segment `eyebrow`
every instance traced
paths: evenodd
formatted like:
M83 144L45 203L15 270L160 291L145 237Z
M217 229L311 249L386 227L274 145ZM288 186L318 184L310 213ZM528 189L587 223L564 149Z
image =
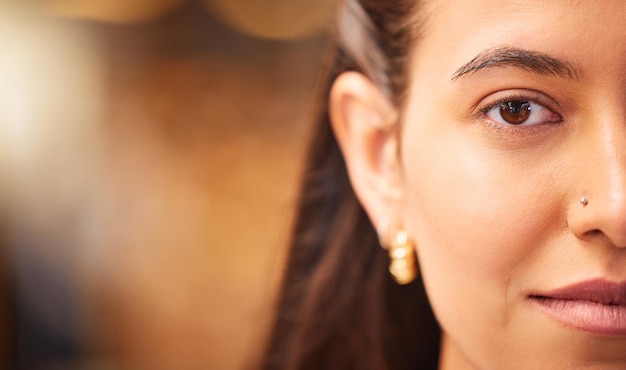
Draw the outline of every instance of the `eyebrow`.
M543 53L518 48L508 47L497 47L482 51L468 63L456 70L452 77L453 81L465 75L473 73L483 69L495 67L510 66L518 68L526 71L544 75L550 75L570 79L578 79L580 75L578 70L568 63Z

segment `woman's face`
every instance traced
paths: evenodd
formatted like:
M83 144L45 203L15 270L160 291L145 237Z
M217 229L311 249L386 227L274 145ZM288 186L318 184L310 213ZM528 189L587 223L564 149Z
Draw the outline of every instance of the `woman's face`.
M626 369L626 2L622 0L586 1L445 0L427 2L428 19L411 61L411 86L403 121L401 148L404 194L402 221L416 243L420 267L430 301L444 332L443 366L456 369Z

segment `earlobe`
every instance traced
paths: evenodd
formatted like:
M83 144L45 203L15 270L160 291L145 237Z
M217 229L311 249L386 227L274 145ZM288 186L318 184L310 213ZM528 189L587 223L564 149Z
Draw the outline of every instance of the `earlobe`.
M403 197L403 186L398 154L398 140L397 136L398 122L398 114L396 109L369 78L358 72L345 72L336 79L330 92L329 110L332 127L343 154L353 188L373 223L377 224L381 217L396 214L398 205Z

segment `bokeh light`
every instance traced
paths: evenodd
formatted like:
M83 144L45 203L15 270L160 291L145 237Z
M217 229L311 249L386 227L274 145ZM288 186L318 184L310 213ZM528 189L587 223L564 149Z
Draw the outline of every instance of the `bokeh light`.
M337 0L267 0L263 1L253 0L202 0L206 7L227 24L240 32L258 37L281 40L296 39L311 37L328 28L332 21L335 13Z
M35 2L37 5L51 14L63 16L99 21L117 23L129 23L146 22L157 18L185 3L188 0L44 0Z
M337 0L267 0L263 1L253 0L134 0L30 0L36 5L50 14L83 19L115 23L139 23L146 22L159 18L189 2L198 1L203 3L206 9L225 24L237 31L254 37L278 40L290 40L314 37L324 31L332 22L336 8Z

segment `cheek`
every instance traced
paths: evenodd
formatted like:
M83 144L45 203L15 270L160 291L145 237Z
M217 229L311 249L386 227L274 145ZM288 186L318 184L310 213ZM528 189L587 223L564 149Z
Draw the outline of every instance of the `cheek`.
M431 303L443 329L460 342L490 344L491 351L504 342L502 327L508 325L523 287L523 277L532 272L532 262L559 228L559 195L554 184L555 176L548 168L518 160L510 154L498 153L488 146L481 144L480 137L462 128L447 130L445 124L434 126L406 124L402 152L406 187L405 219L406 227L416 241L422 274Z

